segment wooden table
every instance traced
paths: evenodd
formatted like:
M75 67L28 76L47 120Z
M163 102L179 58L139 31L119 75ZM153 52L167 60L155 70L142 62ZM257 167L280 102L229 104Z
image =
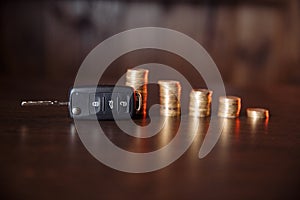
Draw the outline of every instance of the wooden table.
M238 119L229 121L216 145L210 154L202 159L198 159L198 152L206 132L199 130L192 145L180 158L170 165L160 170L148 173L136 174L122 172L109 168L97 160L85 149L74 128L73 121L68 118L68 112L66 108L22 108L18 105L22 99L48 99L52 97L67 100L67 91L72 85L71 80L63 85L59 82L40 80L21 80L1 78L0 129L0 175L1 199L299 199L300 195L299 187L300 181L300 87L280 86L253 88L227 88L228 93L239 95L243 100L243 109L242 116ZM164 145L174 137L161 144L159 136L136 143L135 139L121 133L112 121L106 121L100 123L109 134L110 140L125 149L137 152L146 152ZM245 116L245 108L251 106L260 106L269 108L271 115L269 121L262 120L254 123ZM207 121L203 120L202 125L207 127Z

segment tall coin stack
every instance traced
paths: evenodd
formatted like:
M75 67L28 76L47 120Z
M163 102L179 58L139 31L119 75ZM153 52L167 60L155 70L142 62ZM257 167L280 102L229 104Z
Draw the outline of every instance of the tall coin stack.
M205 89L192 89L192 90L190 93L189 115L195 117L206 117L210 115L211 111L212 92L212 91Z
M219 105L218 116L220 117L231 118L235 118L239 116L241 108L241 98L234 96L221 96L219 99Z
M164 116L179 116L180 114L180 103L181 91L181 87L180 82L171 80L160 80L159 82L158 80L160 95L160 114Z
M147 93L148 93L147 89L148 79L148 75L149 71L146 69L128 69L126 75L126 86L128 86L133 87L136 92L140 93L142 101L143 102L139 102L142 103L140 108L141 109L137 110L136 114L145 116L147 112Z

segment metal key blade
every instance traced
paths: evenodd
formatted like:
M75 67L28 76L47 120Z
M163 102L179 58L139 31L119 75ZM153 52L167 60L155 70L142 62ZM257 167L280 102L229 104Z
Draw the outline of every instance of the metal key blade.
M69 102L65 102L55 101L41 100L43 101L23 101L21 102L21 106L67 106Z

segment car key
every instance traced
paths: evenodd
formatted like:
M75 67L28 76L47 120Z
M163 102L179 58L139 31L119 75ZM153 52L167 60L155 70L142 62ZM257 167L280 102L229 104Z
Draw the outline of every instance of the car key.
M70 117L77 119L95 119L99 120L128 119L134 117L137 111L141 108L142 102L141 96L137 91L136 93L132 87L124 86L120 86L100 85L96 87L81 87L71 88L69 96L69 102L49 101L23 101L20 106L68 106L69 110Z

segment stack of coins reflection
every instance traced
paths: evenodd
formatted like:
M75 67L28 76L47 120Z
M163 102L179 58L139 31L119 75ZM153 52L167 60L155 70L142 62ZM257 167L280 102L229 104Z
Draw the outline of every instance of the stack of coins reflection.
M218 116L220 117L231 118L235 118L239 116L241 108L241 98L233 96L221 96L219 99L219 105Z
M190 93L190 94L189 115L195 117L206 117L210 115L211 111L212 92L212 91L205 89L193 89Z
M261 108L247 108L247 116L253 118L268 118L269 116L269 111L267 109Z
M160 95L160 114L164 116L176 116L180 115L180 103L181 91L181 87L180 82L171 80L160 80L159 82L158 80Z
M139 110L137 110L136 114L145 116L147 111L146 112L147 106L147 93L148 93L147 89L148 79L148 75L149 71L146 69L128 69L126 75L126 86L128 86L133 87L136 92L138 92L141 96L142 101L141 102L140 101L141 105Z

